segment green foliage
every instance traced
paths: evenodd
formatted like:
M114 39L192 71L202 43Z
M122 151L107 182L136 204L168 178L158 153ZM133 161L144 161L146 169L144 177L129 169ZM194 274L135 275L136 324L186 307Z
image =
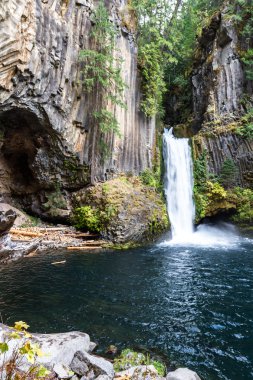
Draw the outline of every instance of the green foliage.
M152 187L158 191L162 191L163 190L163 186L161 180L161 175L160 170L154 171L150 169L147 169L140 174L140 178L143 184L146 186Z
M230 16L234 21L237 25L240 32L246 41L246 44L243 51L241 53L241 59L245 65L247 78L250 80L253 80L253 48L252 44L253 24L253 5L251 1L247 0L235 0L230 2L229 11Z
M117 211L116 207L112 204L108 203L109 204L102 205L105 207L99 208L93 207L86 205L75 209L72 219L73 224L77 229L87 230L91 232L98 233L102 232L106 227L111 218L112 218L116 215Z
M31 341L31 336L26 330L30 327L25 322L19 321L8 331L5 332L4 342L0 342L0 358L3 354L2 363L0 370L0 378L8 380L28 380L46 379L50 373L45 367L36 363L38 357L44 356L38 344ZM12 341L16 340L17 342L16 346L9 352L10 341ZM24 369L24 365L28 362L30 367L28 369Z
M161 55L160 48L156 41L151 42L139 47L139 59L138 63L142 74L142 89L144 96L143 100L141 102L141 107L146 116L151 117L162 111L161 106L163 99L163 95L166 90L166 86L164 78Z
M108 12L103 1L100 1L93 15L93 24L90 35L92 49L86 49L81 51L80 58L83 63L82 72L82 80L84 87L87 92L92 92L96 101L95 109L90 116L93 124L98 126L101 133L100 138L102 142L101 146L101 156L108 159L108 155L104 148L105 143L104 135L109 132L113 132L120 137L120 130L118 122L111 108L116 105L125 108L123 100L123 94L126 86L121 73L123 61L115 47L115 43L117 36L117 32L113 23L110 21Z
M206 183L208 179L207 160L207 151L203 151L203 152L199 157L194 160L194 183L197 188L201 190L206 190Z
M219 179L213 176L208 172L207 163L207 154L205 150L198 158L194 160L194 196L196 212L196 221L198 222L207 216L207 214L217 207L223 206L226 207L231 207L231 203L229 197L229 195L222 185L229 187L233 186L236 182L237 173L237 169L233 161L229 159L225 160Z
M131 5L136 13L138 29L138 61L142 82L142 91L143 95L141 103L141 108L147 117L151 117L158 114L162 116L163 110L162 104L163 102L163 96L166 90L166 85L164 77L164 73L166 62L175 62L174 56L170 53L173 47L170 41L167 37L166 28L173 11L173 9L167 0L132 0Z
M237 127L236 133L244 138L252 139L253 137L253 108L249 108L246 114L241 118L242 124L243 125L238 128Z
M101 225L101 221L100 214L98 210L93 208L90 206L84 206L77 208L74 210L73 221L74 226L79 229L83 229L87 230L91 232L100 232L102 227Z
M126 370L132 367L143 365L154 365L160 377L161 376L165 376L166 370L166 368L164 364L156 360L152 360L149 355L144 355L144 354L133 351L130 349L126 349L121 352L121 353L119 357L114 360L114 368L115 372L118 372Z
M208 171L207 170L207 153L205 150L199 157L194 160L194 198L195 202L196 220L198 221L204 218L206 214L206 210L208 203L208 199L206 194L207 190Z
M66 201L63 195L62 195L59 183L58 182L55 186L55 191L49 194L47 194L47 202L44 203L43 206L50 214L52 216L57 216L58 214L58 209L66 209L67 207Z
M233 190L233 194L236 195L237 199L237 212L235 216L233 216L233 221L237 222L238 223L252 223L253 221L253 190L249 189L243 189L239 187L237 187Z
M226 188L232 187L235 186L237 180L238 174L238 169L233 160L231 159L225 159L225 160L221 169L219 178L219 182Z

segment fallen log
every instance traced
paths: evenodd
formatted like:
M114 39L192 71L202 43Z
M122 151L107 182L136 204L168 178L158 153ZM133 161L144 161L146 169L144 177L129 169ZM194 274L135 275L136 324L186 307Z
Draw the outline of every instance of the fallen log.
M85 237L91 237L93 238L101 236L97 234L83 233L65 233L65 236L80 238Z
M35 232L25 231L13 229L11 229L10 232L10 234L25 236L32 237L43 237L45 234Z

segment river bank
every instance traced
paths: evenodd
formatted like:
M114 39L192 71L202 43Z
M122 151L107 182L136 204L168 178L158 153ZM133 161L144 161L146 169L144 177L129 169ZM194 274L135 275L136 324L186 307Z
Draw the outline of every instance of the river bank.
M179 368L174 371L167 372L163 364L144 356L143 354L130 351L114 360L107 360L92 353L97 345L90 340L89 335L81 332L73 332L57 334L27 334L28 325L23 322L17 322L13 328L0 324L0 343L5 350L0 350L0 371L1 379L6 379L10 370L10 362L12 366L11 372L13 376L19 376L36 373L37 369L44 372L43 379L100 380L128 380L132 379L145 380L151 379L156 380L200 380L199 376L194 372L186 368ZM32 362L24 347L34 347ZM19 353L17 357L17 350Z

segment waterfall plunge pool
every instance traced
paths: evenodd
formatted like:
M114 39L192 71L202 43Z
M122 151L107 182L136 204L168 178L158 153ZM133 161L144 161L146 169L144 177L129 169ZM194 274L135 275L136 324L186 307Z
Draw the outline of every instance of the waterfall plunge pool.
M162 244L121 252L110 251L97 253L61 252L27 258L0 269L0 311L6 324L11 324L17 320L26 320L31 326L31 331L48 333L78 330L86 332L99 344L99 351L103 352L110 343L120 348L133 347L144 347L151 350L155 350L167 356L169 361L177 365L186 366L198 372L203 380L252 380L253 376L253 240L235 235L232 244L224 241L212 247L207 245ZM67 260L65 265L53 266L52 261Z

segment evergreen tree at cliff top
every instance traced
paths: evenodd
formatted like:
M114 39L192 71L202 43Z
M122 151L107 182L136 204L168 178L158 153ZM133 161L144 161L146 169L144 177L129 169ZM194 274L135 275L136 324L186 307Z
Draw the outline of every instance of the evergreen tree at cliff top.
M128 6L135 11L137 22L137 37L139 49L139 66L142 76L142 85L143 97L141 105L142 109L146 115L150 117L158 114L163 115L163 103L164 95L170 88L173 85L185 86L192 62L194 49L197 35L201 33L202 28L209 15L224 4L224 0L213 0L209 1L203 0L130 0Z

